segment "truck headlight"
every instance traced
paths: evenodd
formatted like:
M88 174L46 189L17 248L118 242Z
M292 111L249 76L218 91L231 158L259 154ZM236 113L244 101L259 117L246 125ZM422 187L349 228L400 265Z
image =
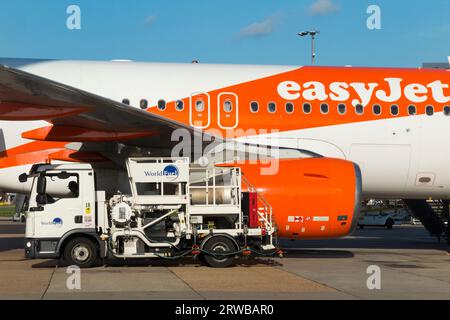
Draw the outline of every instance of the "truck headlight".
M31 248L32 245L30 241L29 240L26 244L26 246L27 248Z

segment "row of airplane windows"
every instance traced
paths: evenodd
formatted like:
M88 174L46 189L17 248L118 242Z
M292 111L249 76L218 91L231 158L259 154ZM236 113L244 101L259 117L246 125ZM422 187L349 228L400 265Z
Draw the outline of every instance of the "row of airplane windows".
M374 115L381 115L383 109L380 104L373 104L371 110ZM337 105L337 110L339 114L344 115L347 113L348 109L346 104L341 103ZM303 103L302 108L303 113L308 114L312 113L313 108L311 103ZM394 116L399 115L400 111L399 105L394 104L390 106L390 114ZM361 115L365 113L367 109L361 104L357 104L354 108L356 114ZM321 103L320 106L320 112L323 114L328 114L330 111L330 106L326 103ZM267 105L267 109L269 113L275 113L277 110L277 105L273 102L269 102ZM285 112L291 115L294 111L294 104L289 102L285 104ZM259 112L259 106L258 102L250 102L250 110L254 113ZM435 111L434 105L427 105L425 111L428 116L434 115ZM414 105L409 105L407 109L409 115L417 115L417 107ZM450 116L450 106L444 106L443 111L446 116Z
M223 110L228 113L232 112L234 107L232 100L225 100L223 103ZM205 110L205 104L203 100L197 100L195 104L195 108L197 112L201 112ZM256 101L252 101L250 104L250 111L253 113L258 113L260 109L260 104ZM270 113L277 113L277 105L274 101L267 103L267 111ZM303 103L302 108L303 113L308 114L312 113L313 108L311 103ZM374 104L372 107L372 113L375 115L382 115L382 106L378 104ZM343 115L347 113L347 105L343 103L337 105L337 110L339 114ZM390 114L396 116L400 114L400 109L398 105L394 104L390 106ZM328 114L330 110L329 104L323 102L320 106L320 112L323 114ZM285 112L289 114L294 113L294 104L288 101L285 105ZM362 115L365 113L365 109L363 105L359 104L354 107L355 114ZM176 111L184 111L184 102L181 100L177 100L175 104ZM407 109L409 115L417 115L417 107L414 105L410 105ZM434 115L435 111L434 106L428 105L425 110L426 114L430 116ZM164 111L167 105L165 100L159 100L157 106L160 111ZM148 108L148 101L143 98L140 102L140 106L143 110ZM450 116L450 106L444 106L443 112L446 116ZM129 99L123 99L122 103L130 105Z

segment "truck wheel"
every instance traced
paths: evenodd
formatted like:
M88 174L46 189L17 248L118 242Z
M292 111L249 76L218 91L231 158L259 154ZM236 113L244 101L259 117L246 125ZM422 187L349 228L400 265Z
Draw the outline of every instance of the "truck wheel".
M388 219L386 223L387 230L388 228L389 230L393 229L394 221L390 219Z
M231 240L226 237L217 236L208 240L204 246L203 250L210 252L218 252L216 253L225 252L231 252L236 251L236 246ZM220 256L216 256L205 253L203 257L204 262L209 266L215 268L224 268L228 267L232 265L234 261L234 255Z
M90 240L86 238L76 238L69 241L65 248L64 253L64 257L66 261L69 265L75 265L81 268L89 268L93 266L96 262L98 254L98 251L94 243Z

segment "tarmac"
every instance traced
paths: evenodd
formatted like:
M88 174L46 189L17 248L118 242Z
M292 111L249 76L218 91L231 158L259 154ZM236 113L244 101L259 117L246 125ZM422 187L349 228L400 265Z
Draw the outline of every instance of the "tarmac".
M285 254L284 258L261 258L239 259L234 267L223 269L207 268L191 258L175 262L159 260L151 261L130 261L126 264L116 262L105 266L80 271L80 289L68 289L67 283L70 275L63 263L53 260L28 260L24 258L23 243L24 225L1 218L0 223L0 299L48 299L52 300L67 299L124 299L139 300L144 299L209 300L213 299L236 300L249 299L253 300L302 299L312 300L395 299L450 299L450 263L449 246L429 236L422 226L395 226L393 230L377 228L357 230L354 235L341 239L306 241L281 241ZM370 266L379 267L379 289L368 286L372 273L367 271Z

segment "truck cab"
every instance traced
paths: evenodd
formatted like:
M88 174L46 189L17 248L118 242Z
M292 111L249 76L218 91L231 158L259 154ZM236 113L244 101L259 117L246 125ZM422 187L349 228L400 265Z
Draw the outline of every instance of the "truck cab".
M33 183L26 220L26 256L32 258L59 258L61 253L64 249L63 245L75 235L82 234L94 242L98 236L98 229L96 225L96 212L95 208L97 200L95 186L95 172L90 164L65 164L63 165L41 165L35 166L29 178L33 179Z

